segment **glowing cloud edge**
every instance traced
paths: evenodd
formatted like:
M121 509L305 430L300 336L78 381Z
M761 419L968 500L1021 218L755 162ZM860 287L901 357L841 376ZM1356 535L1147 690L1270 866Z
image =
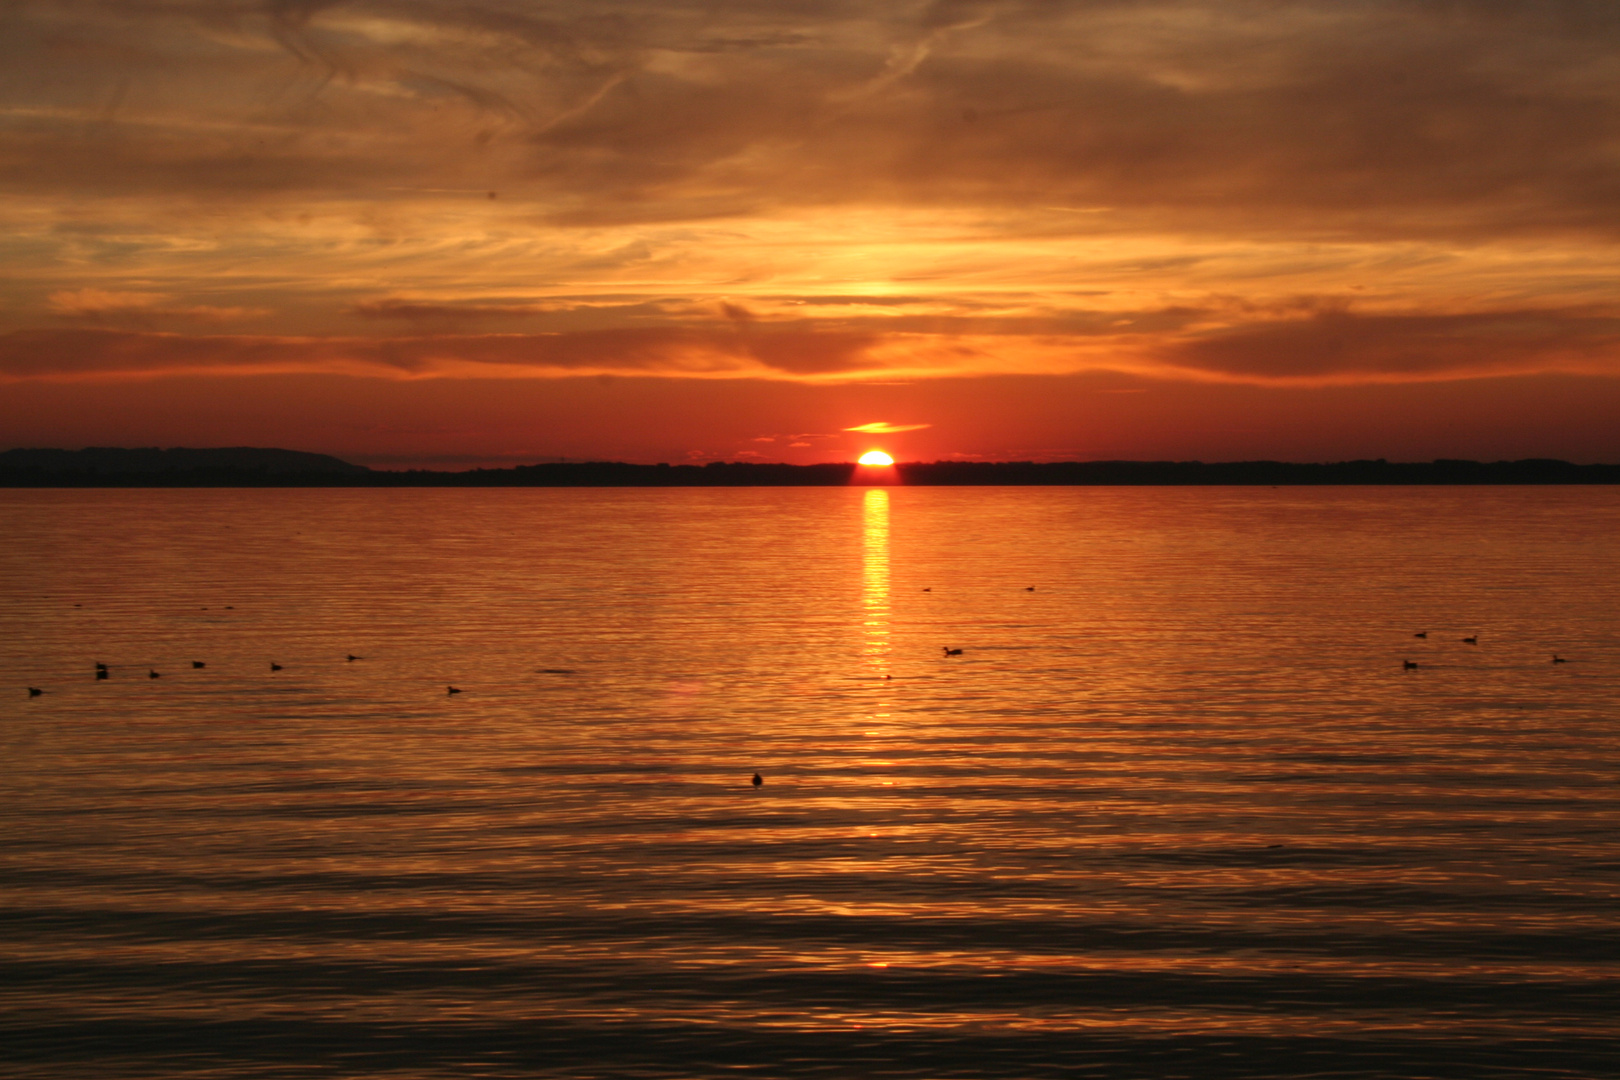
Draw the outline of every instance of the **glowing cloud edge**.
M918 424L900 425L890 424L886 422L874 422L868 424L841 429L846 432L869 434L889 434L930 428L932 424Z

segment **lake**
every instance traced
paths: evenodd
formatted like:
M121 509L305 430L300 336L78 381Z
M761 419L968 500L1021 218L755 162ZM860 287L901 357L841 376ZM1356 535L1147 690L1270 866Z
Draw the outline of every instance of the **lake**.
M0 1075L19 1078L266 1077L1600 1077L1620 1066L1620 488L871 488L784 489L0 490Z

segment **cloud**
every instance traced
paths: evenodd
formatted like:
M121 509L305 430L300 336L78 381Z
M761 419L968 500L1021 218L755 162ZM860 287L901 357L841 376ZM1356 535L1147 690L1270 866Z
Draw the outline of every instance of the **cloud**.
M908 332L837 332L752 321L745 332L721 323L518 333L420 333L382 336L201 334L98 326L73 329L23 329L0 335L0 375L10 379L86 378L177 373L336 372L388 378L463 377L565 378L586 375L890 384L898 374L910 379L969 378L1006 374L1053 375L1108 371L1149 378L1301 385L1448 379L1554 372L1620 376L1620 315L1605 308L1502 308L1442 314L1354 310L1306 297L1278 305L1218 304L1139 333L1127 326L1114 335L1045 333L920 334ZM159 310L164 298L74 294L62 307L86 312ZM930 424L875 421L842 429L863 435L925 430Z
M146 312L173 298L163 294L85 288L78 290L66 290L53 293L48 297L49 310L57 314L72 316L95 316L135 311Z
M1360 314L1347 311L1323 311L1304 318L1257 322L1166 346L1160 356L1169 364L1230 377L1281 380L1460 377L1550 371L1620 375L1620 316L1603 312L1512 309L1458 314Z
M12 75L0 148L7 183L26 191L270 200L301 192L376 199L406 188L466 200L496 189L549 222L700 221L763 212L852 204L1112 207L1110 214L1067 215L1076 231L1114 228L1113 216L1201 231L1302 229L1371 235L1479 236L1507 231L1618 230L1620 194L1610 168L1620 92L1608 63L1620 41L1620 22L1601 0L1541 4L1203 0L1057 5L1011 0L964 5L760 5L601 0L532 7L425 0L225 6L193 0L123 9L35 0L16 5L0 55Z
M929 424L892 424L885 422L874 422L866 424L842 429L847 432L855 432L869 434L888 434L925 429L933 426Z
M394 379L501 373L560 378L586 374L819 382L1116 371L1159 379L1293 383L1461 379L1508 371L1617 372L1611 292L1620 233L1620 84L1612 75L1620 28L1612 2L1134 0L762 5L731 0L563 0L540 8L513 0L135 4L18 0L0 39L0 366L7 378L87 378L186 371L341 371ZM220 326L249 318L263 334L226 334Z
M462 320L471 319L528 317L544 311L543 307L531 305L451 304L388 298L358 302L347 309L349 313L370 319L392 319L409 321Z
M55 315L86 322L119 322L146 325L161 319L206 323L220 323L269 315L269 310L237 306L225 307L206 305L175 306L173 297L168 294L83 288L53 292L47 298L47 309Z
M178 372L333 371L395 377L496 374L553 377L584 374L656 375L691 378L780 378L856 374L878 362L867 358L862 348L870 339L854 335L779 333L742 340L725 331L648 328L553 334L451 334L385 338L194 335L110 330L22 330L0 335L0 375L18 378L127 374L168 374Z

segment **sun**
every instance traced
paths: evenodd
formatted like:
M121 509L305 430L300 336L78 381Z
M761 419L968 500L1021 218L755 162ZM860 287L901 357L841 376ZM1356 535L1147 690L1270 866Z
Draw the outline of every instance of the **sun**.
M894 459L888 454L880 450L872 450L862 455L858 460L859 464L865 466L888 467L894 465Z

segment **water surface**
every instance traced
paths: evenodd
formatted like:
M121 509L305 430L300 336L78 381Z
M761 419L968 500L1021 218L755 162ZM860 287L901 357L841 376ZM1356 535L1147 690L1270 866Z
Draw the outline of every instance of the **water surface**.
M629 1076L1596 1077L1616 1074L1620 874L1620 492L1608 488L854 489L0 491L0 1074L21 1077Z

